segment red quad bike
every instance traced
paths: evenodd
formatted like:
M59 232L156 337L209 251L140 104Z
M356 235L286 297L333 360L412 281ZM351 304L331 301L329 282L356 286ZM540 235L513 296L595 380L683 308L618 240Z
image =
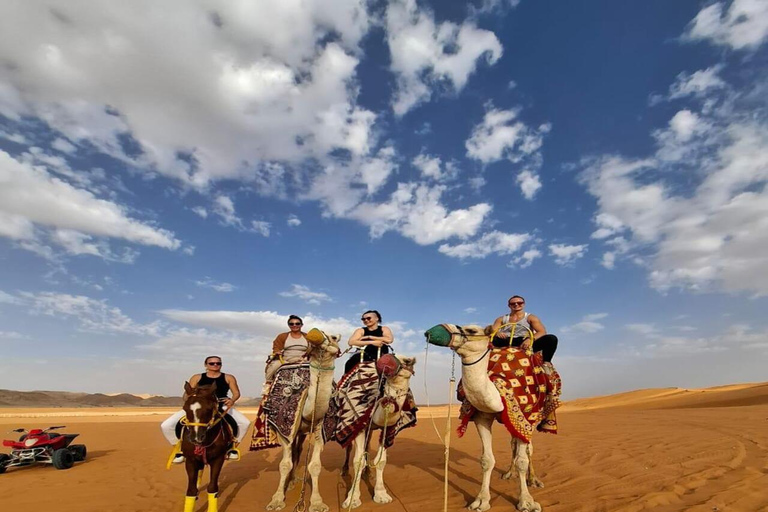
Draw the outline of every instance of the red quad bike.
M85 445L71 443L80 434L63 434L51 432L66 426L54 426L43 429L33 429L28 431L24 429L18 429L11 431L22 434L18 441L10 440L4 440L2 445L12 448L11 454L0 454L0 473L4 473L9 467L30 465L36 463L52 464L56 469L70 469L76 461L81 461L86 458L87 450Z

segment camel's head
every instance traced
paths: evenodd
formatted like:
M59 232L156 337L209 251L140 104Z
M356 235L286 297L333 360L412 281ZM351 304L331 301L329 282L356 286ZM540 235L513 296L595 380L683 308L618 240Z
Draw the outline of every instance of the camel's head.
M341 334L335 334L329 335L317 328L313 328L307 333L306 338L310 345L308 352L311 358L314 355L322 359L327 359L332 360L339 356L340 352L339 343L341 339Z
M446 346L457 352L460 355L483 351L487 348L489 341L489 335L484 328L478 325L470 325L462 326L451 324L440 324L424 332L428 343L440 346Z
M415 373L414 366L416 362L416 357L400 356L396 356L392 354L386 354L378 359L376 365L377 371L385 377L390 385L397 387L403 387L407 388L409 380Z

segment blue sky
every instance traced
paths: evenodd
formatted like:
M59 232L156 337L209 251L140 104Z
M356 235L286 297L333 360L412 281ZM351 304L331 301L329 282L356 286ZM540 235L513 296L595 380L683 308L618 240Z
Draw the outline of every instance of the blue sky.
M768 328L764 313L768 292L768 74L768 7L758 0L609 2L500 1L466 2L343 2L179 2L94 5L85 1L5 3L0 11L0 349L8 364L0 377L0 388L176 394L207 354L220 354L247 394L257 394L263 379L263 361L288 314L300 314L307 324L349 336L366 308L378 309L395 333L397 351L420 357L417 392L422 401L425 377L432 401L445 401L451 353L431 348L425 372L423 330L441 322L486 324L505 312L507 297L519 293L561 343L556 359L569 398L659 386L696 387L766 379Z

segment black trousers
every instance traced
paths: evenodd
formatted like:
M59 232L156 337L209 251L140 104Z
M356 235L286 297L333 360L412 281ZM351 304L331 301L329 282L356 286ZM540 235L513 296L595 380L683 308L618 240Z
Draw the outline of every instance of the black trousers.
M555 335L547 334L535 340L532 347L534 352L542 352L542 357L545 362L551 362L552 358L556 351L558 344L558 339ZM505 347L510 346L510 339L503 339L496 336L492 342L493 346L498 347ZM516 347L520 347L526 338L520 337L512 338L511 346Z

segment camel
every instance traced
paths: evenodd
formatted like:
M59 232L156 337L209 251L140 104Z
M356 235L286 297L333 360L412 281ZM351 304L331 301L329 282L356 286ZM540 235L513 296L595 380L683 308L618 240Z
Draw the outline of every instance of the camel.
M471 510L482 511L490 510L490 478L495 465L495 460L492 449L492 426L496 416L503 411L503 407L501 395L487 375L487 371L490 354L489 337L482 327L475 325L463 326L461 336L452 336L448 346L461 357L462 365L462 382L465 395L468 400L477 410L472 419L475 423L482 444L481 467L483 472L480 490L474 501L467 507ZM520 439L512 437L513 460L509 471L504 476L510 479L516 472L520 487L520 493L517 509L522 512L541 512L540 504L535 502L528 488L528 478L530 472L532 487L539 487L540 481L536 479L531 467L532 443L526 443Z
M415 357L397 356L401 368L389 377L385 377L385 383L383 395L376 403L372 412L369 428L362 429L353 442L355 448L352 485L342 505L342 509L358 508L361 504L360 493L360 482L363 471L367 466L366 462L367 436L368 431L379 430L395 426L402 415L402 409L409 391L409 381L414 372ZM383 439L372 464L376 471L376 480L373 501L381 504L390 503L392 498L388 493L384 484L383 475L387 460L387 451Z
M322 467L320 457L324 447L321 434L322 421L329 407L329 401L333 391L333 375L336 359L339 353L339 345L340 335L328 335L317 329L313 329L306 335L310 345L308 351L310 371L309 384L300 416L294 424L291 437L286 438L279 434L277 436L283 451L283 456L279 465L280 479L277 489L268 505L266 510L279 510L285 507L286 482L291 487L299 480L294 477L294 469L299 462L303 440L308 435L314 435L314 440L312 454L307 469L311 477L312 487L309 512L326 512L330 509L323 501L319 491L318 477Z

